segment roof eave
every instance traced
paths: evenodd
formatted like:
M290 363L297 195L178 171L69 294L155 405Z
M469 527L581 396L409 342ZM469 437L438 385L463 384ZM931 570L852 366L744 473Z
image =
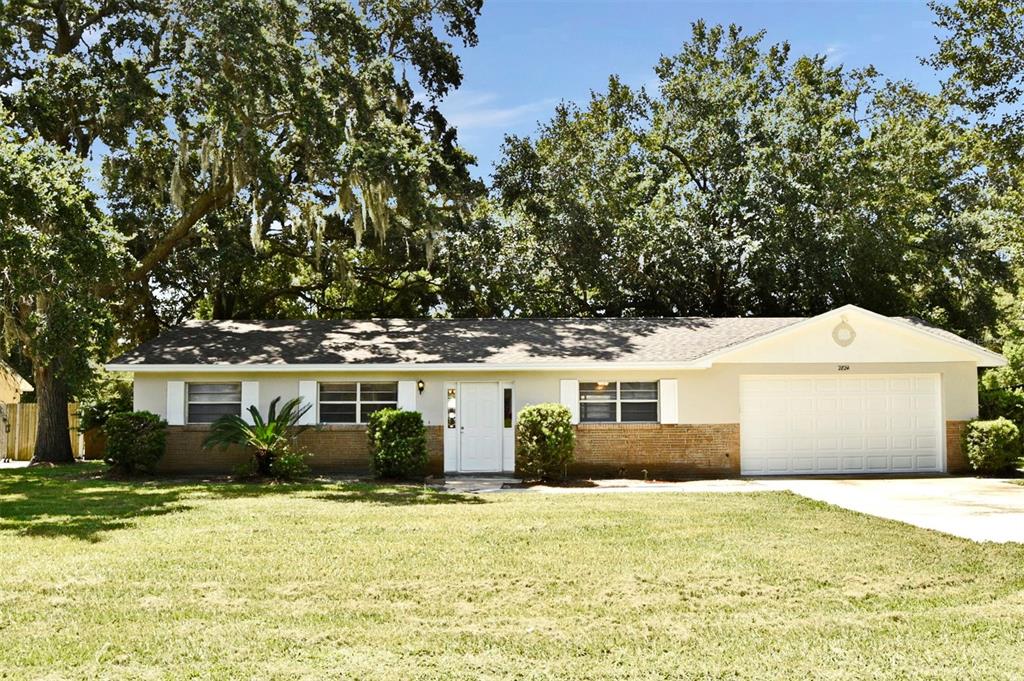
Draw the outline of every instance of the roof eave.
M137 364L113 363L104 366L109 371L144 373L171 373L192 372L201 373L286 372L291 373L332 371L355 372L413 372L464 371L468 372L503 371L549 371L606 369L611 366L620 369L705 369L711 365L701 360L682 362L621 362L614 359L584 362L482 363L419 363L403 362L399 363L349 364L342 363L292 364L164 364L143 363Z

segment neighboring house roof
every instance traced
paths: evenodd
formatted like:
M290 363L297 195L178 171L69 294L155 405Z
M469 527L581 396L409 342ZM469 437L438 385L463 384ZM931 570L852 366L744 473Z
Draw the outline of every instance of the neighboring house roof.
M20 392L32 392L34 388L9 365L0 360L0 377L7 381Z
M169 331L112 361L112 365L168 364L221 365L382 364L502 364L586 362L666 363L692 361L712 351L798 323L801 318L628 318L562 319L307 320L293 321L191 321Z
M112 361L107 368L119 370L233 367L253 368L347 366L362 367L406 365L419 366L470 366L504 368L582 365L610 362L631 366L694 365L746 345L800 328L818 317L803 318L680 318L433 319L405 320L188 321ZM931 326L918 319L886 317L849 305L818 316L822 317L850 312L876 317L969 350L987 366L1004 362L999 356L956 335Z

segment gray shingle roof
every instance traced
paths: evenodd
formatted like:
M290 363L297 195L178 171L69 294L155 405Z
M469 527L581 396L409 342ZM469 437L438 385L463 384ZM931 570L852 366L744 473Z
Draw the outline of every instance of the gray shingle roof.
M567 362L683 363L799 322L803 318L653 318L565 319L300 320L296 321L191 321L164 333L110 363L115 365L168 364L223 365L382 364L532 364Z

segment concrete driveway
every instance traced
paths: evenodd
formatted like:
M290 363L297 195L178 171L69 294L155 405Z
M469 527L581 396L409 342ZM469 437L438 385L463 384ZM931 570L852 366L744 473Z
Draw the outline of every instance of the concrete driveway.
M962 477L937 477L933 478L881 478L875 479L853 478L826 478L752 479L761 488L788 490L800 495L859 512L895 520L977 541L1010 542L1024 542L1024 487L1009 480Z
M1024 486L1008 480L961 477L882 478L749 478L679 482L647 482L636 480L594 480L587 485L564 487L535 486L509 489L504 485L519 482L513 478L489 477L456 477L445 481L447 491L466 493L614 494L619 493L736 493L783 490L859 512L902 522L977 541L1024 542Z

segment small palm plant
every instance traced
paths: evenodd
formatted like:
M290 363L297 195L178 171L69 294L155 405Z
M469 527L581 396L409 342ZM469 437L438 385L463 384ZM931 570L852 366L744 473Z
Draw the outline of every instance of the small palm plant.
M252 449L254 468L259 474L265 476L271 475L272 471L271 467L276 458L283 453L288 451L289 441L309 427L298 424L301 418L312 406L308 404L303 406L301 398L297 398L287 401L278 412L277 406L281 398L277 397L271 403L267 417L263 419L256 405L249 408L253 423L248 423L238 415L225 415L212 424L210 433L202 444L204 448L220 447L225 448L231 445L238 445Z

